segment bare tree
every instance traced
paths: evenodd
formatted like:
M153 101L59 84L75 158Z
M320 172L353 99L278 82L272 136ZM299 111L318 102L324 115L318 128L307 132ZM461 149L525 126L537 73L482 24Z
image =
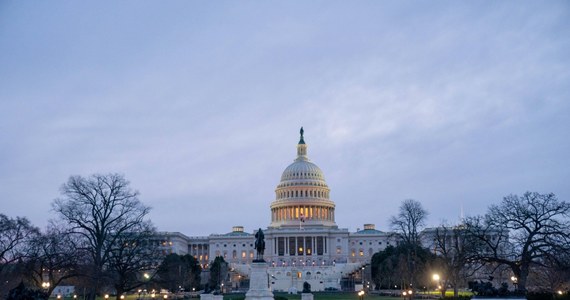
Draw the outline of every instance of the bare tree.
M50 224L45 233L36 236L30 243L30 251L26 260L26 266L27 274L38 287L47 279L49 286L46 291L50 294L56 286L68 279L75 277L80 276L79 267L85 257L84 251L81 251L74 236L68 233L64 227L58 226L60 224Z
M404 282L408 282L410 287L416 287L417 279L415 275L419 272L416 271L422 266L422 264L418 256L418 252L422 251L421 245L419 237L419 233L424 226L428 213L422 206L420 202L412 199L408 199L403 201L399 208L399 212L397 216L392 216L390 220L391 226L395 233L403 244L406 251L405 257L401 257L401 260L405 260L406 264L400 263L398 268L403 268L406 270L401 270L402 275L407 274L403 281Z
M131 189L127 180L119 174L110 174L104 175L96 174L86 178L79 176L72 176L61 188L62 198L55 199L51 206L63 221L68 223L70 227L70 232L77 235L83 243L82 248L88 252L93 267L91 292L88 296L93 299L101 287L103 275L115 246L122 236L134 230L140 223L144 222L150 208L142 204L138 198L139 193Z
M458 298L458 290L459 284L479 270L481 266L475 259L477 255L480 245L479 240L468 232L463 224L456 226L451 226L444 224L439 225L435 230L433 239L434 243L434 251L441 259L443 270L442 269L443 281L441 290L443 298L448 283L453 287L454 297Z
M18 217L14 219L10 218L4 214L0 214L0 269L1 267L19 260L25 255L27 244L33 236L37 235L39 231L36 227L32 226L30 222L26 218Z
M7 292L18 284L17 278L22 275L20 271L21 263L27 253L30 240L39 234L39 229L35 228L26 218L20 217L12 218L0 213L0 297L4 297L3 292Z
M390 220L391 227L404 243L412 245L420 245L419 233L424 226L428 213L422 206L420 202L412 199L408 199L403 201L399 208L399 212L397 216L392 216Z
M116 294L116 299L120 299L120 296L129 291L146 284L155 273L155 269L152 265L153 262L160 261L163 256L160 251L157 243L151 242L151 238L156 237L156 231L148 220L147 222L142 222L132 228L132 231L123 234L117 238L117 242L111 250L108 268L108 276L112 279Z
M483 218L479 217L469 219L466 228L485 245L484 251L480 251L478 259L482 261L508 266L516 278L518 292L522 293L526 291L527 285L527 279L532 268L538 266L546 267L545 261L555 261L560 257L565 257L556 253L568 253L570 249L570 203L559 201L554 194L541 194L534 192L527 192L521 196L513 195L505 196L500 204L490 206L488 212Z

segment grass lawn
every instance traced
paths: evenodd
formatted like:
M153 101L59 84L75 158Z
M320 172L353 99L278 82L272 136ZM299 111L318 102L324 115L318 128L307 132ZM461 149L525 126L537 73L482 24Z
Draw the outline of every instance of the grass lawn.
M339 292L337 293L322 293L314 292L314 300L359 300L358 296L356 292L352 293ZM399 300L399 297L390 297L374 295L366 295L363 300ZM280 293L273 293L276 297L278 296L286 298L289 300L301 300L301 294L292 295L294 294ZM224 300L244 299L242 295L224 295Z
M314 292L314 300L359 300L358 296L356 292L344 292L324 293ZM364 300L401 300L404 298L398 297L394 297L382 296L371 294L369 294L364 297ZM289 300L301 300L301 294L274 293L274 295L286 298ZM243 294L224 294L224 300L243 300L246 296ZM139 297L136 295L129 295L125 297L125 300L135 300ZM465 292L460 292L460 295L471 296L473 293ZM453 296L453 291L447 291L446 296ZM109 297L109 299L114 300L116 297ZM106 300L101 297L96 300ZM74 300L71 298L65 298L65 300ZM79 300L84 299L81 297L76 298ZM162 300L161 298L157 297L156 300ZM50 300L57 300L54 298L50 298ZM195 299L200 299L198 298L192 298Z

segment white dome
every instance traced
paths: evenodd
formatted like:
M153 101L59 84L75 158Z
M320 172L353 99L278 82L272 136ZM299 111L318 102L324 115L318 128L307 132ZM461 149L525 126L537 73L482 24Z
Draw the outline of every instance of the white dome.
M294 180L309 180L313 179L325 181L323 173L319 167L313 163L305 160L297 160L286 168L283 173L281 177L281 181Z
M334 219L334 212L335 204L330 199L330 190L327 185L322 171L317 165L309 161L307 154L307 146L304 141L303 136L303 132L301 129L301 138L297 146L297 159L283 171L280 182L277 186L275 192L275 200L271 203L272 217L272 222L270 227L299 226L299 222L303 223L307 226L336 226Z

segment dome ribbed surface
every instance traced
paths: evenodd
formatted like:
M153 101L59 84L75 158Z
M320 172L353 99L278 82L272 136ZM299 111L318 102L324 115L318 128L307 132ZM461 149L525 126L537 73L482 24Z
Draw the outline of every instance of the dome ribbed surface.
M305 160L300 160L296 161L287 167L282 174L281 181L296 180L300 180L313 179L325 181L323 173L319 167L313 163Z

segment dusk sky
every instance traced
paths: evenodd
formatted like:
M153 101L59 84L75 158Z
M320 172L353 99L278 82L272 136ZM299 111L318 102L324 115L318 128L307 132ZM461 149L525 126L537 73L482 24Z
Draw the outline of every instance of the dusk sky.
M570 201L570 1L0 1L0 212L10 217L23 216L41 228L56 216L50 205L70 175L122 173L140 193L140 200L153 208L149 216L160 231L179 231L190 236L229 232L234 225L243 225L248 232L270 224L270 206L282 172L295 158L300 126L304 126L309 158L323 170L336 206L336 224L354 231L365 223L374 223L379 230L388 231L388 220L404 199L418 199L429 212L428 225L458 221L462 206L465 215L481 214L508 194L521 194L527 191L556 194L560 200Z

